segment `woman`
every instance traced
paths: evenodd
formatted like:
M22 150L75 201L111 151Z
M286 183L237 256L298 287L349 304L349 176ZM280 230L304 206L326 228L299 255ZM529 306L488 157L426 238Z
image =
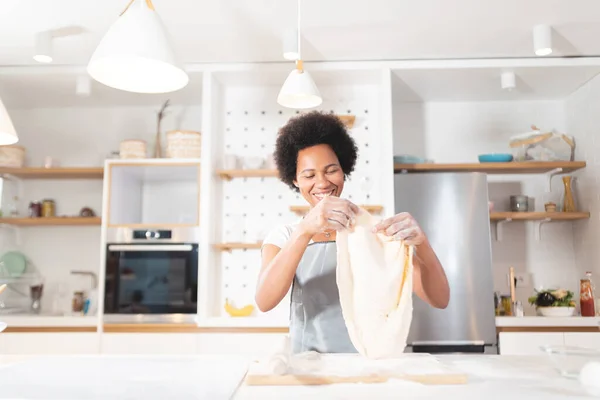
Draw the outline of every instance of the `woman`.
M290 335L293 352L314 351L325 353L352 353L357 352L350 340L342 315L336 279L336 232L349 228L357 211L357 206L345 199L340 198L346 177L353 171L357 158L357 147L341 121L335 115L311 112L291 119L279 132L274 156L281 180L301 195L310 204L310 211L297 223L282 226L270 232L262 243L262 265L257 287L256 302L261 311L266 312L278 305L292 285ZM381 232L415 246L414 269L414 292L432 307L445 308L449 301L449 287L444 271L426 236L409 213L400 213L384 220L374 227L374 232Z

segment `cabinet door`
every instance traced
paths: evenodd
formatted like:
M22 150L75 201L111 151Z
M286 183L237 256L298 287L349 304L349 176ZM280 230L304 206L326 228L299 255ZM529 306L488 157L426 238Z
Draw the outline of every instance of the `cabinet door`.
M197 354L197 339L196 334L162 333L104 333L102 336L101 353L106 354Z
M278 348L282 344L286 334L282 333L229 333L227 334L213 333L198 334L198 352L201 354L231 354L245 356L255 359L267 356Z
M537 332L501 332L499 335L499 346L501 355L540 355L544 354L540 347L544 345L564 345L564 333L559 332L555 333Z
M589 348L593 349L600 350L600 332L596 333L592 332L574 332L570 333L565 333L565 345L570 346Z
M94 354L99 352L99 335L96 333L60 333L2 333L0 336L0 350L5 354L22 354L26 355L37 354Z

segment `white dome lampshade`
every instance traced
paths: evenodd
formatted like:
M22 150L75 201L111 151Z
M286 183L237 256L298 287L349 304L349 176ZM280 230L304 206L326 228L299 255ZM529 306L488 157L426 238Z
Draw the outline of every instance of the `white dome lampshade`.
M280 90L277 100L278 104L287 108L302 109L306 109L319 106L322 102L322 98L319 91L310 74L302 68L302 61L298 60L296 69L292 70Z
M112 25L99 44L92 56L88 65L87 70L91 77L104 85L125 91L141 93L166 93L178 90L186 86L189 82L189 78L172 49L170 36L158 15L155 11L150 0L134 0Z
M12 144L17 143L19 139L13 124L9 115L1 99L0 102L0 145L8 145Z

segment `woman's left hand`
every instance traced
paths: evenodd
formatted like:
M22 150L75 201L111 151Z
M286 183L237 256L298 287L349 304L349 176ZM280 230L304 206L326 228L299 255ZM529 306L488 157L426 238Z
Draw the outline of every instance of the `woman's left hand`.
M404 240L407 245L420 245L426 240L426 236L414 218L408 212L403 212L386 219L377 224L373 229L373 233L382 233L393 238L395 240Z

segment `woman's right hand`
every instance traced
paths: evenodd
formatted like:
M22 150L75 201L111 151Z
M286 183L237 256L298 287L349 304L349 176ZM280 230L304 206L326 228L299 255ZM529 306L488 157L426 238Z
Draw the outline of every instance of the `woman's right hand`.
M315 206L309 211L300 224L305 233L313 235L329 230L341 230L346 229L353 225L355 216L359 211L357 206L348 200L333 196L329 196L324 198Z

